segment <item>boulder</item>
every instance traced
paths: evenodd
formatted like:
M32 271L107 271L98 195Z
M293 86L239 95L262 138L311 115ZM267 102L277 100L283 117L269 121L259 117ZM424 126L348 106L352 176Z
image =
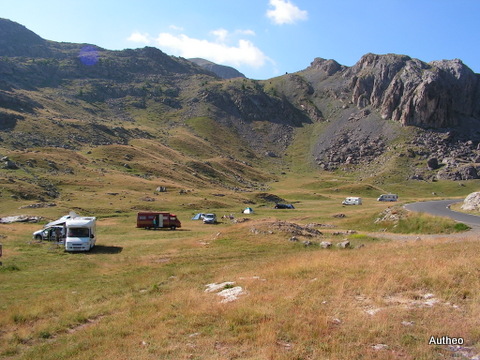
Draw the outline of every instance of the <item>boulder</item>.
M17 164L14 162L10 160L5 160L3 168L6 169L13 170L17 170L19 168Z
M349 248L350 246L350 242L348 240L344 240L346 241L343 241L337 244L337 247L344 249Z
M0 218L0 223L4 224L8 224L16 222L21 222L36 223L42 220L43 218L39 216L18 215L14 216L9 216Z
M427 160L427 166L429 170L435 170L439 168L438 158L429 158L431 159Z
M464 202L461 207L462 210L471 211L480 211L480 192L475 192L470 194L465 198Z
M332 245L332 243L327 241L323 241L320 243L320 247L326 249L326 248L330 248Z
M478 175L477 171L475 167L471 165L465 165L459 169L459 172L461 176L461 179L464 180L478 179Z

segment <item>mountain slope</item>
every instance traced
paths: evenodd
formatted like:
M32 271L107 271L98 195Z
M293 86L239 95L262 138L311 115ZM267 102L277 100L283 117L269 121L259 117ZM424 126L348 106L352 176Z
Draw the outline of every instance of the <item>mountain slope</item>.
M188 59L201 67L214 73L218 76L224 79L228 79L240 77L245 79L245 75L240 72L232 67L216 64L210 61L204 59L198 58L192 58Z
M86 44L58 43L42 39L19 24L0 18L0 52L9 54L0 58L0 135L2 146L9 150L49 146L78 150L92 146L126 145L137 139L159 142L172 149L189 155L185 162L209 161L228 154L239 164L246 163L275 171L282 162L291 161L300 166L328 170L343 169L366 173L370 167L391 171L400 162L407 176L414 178L431 178L436 176L459 179L478 176L476 163L480 156L477 149L480 135L476 130L480 117L480 77L458 60L425 63L407 56L390 54L384 55L367 54L353 67L345 67L332 60L316 58L308 69L264 81L257 81L244 78L221 79L210 71L187 60L170 56L155 48L117 51L110 51ZM439 166L427 171L426 161L435 158ZM202 166L194 166L209 175L216 173Z

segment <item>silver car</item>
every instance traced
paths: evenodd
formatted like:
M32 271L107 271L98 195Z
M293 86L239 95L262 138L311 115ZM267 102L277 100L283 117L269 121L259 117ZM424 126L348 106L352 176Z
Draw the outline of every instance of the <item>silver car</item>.
M55 240L59 241L63 239L64 235L64 230L63 226L51 226L53 227L48 227L37 231L33 233L33 239L38 240Z
M203 223L206 224L213 224L217 223L217 219L215 214L209 213L210 214L205 214L203 217Z

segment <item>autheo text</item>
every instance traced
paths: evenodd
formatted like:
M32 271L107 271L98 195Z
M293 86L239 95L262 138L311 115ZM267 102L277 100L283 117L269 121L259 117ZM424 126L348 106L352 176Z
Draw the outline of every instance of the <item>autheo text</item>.
M461 337L451 337L447 336L439 337L431 336L429 341L429 345L463 345L465 340Z

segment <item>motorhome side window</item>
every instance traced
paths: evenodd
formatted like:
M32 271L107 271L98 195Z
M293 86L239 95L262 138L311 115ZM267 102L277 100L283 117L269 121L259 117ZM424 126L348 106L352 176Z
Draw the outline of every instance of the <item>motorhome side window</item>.
M70 228L69 231L68 236L71 237L88 237L89 235L89 229L87 228Z

